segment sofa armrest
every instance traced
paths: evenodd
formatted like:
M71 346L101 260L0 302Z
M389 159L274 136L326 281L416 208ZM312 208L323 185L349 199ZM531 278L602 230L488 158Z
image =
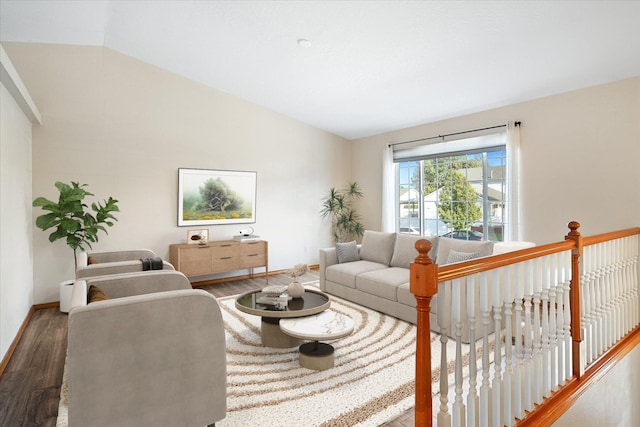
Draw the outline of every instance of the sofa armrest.
M84 278L107 275L134 272L139 272L143 271L142 266L142 262L139 260L120 261L114 262L108 262L88 265L83 267L78 266L76 270L76 278ZM168 262L163 260L163 270L174 270L173 265Z
M226 364L224 327L220 309L214 297L203 290L179 290L114 299L76 308L70 312L68 323L68 349L67 358L69 426L105 425L122 426L161 425L185 425L185 415L191 425L210 425L226 416Z
M321 248L319 251L319 286L322 291L326 291L325 278L325 272L326 268L332 265L338 264L338 260L336 250L334 246L330 248Z
M189 279L183 273L171 270L158 270L152 271L92 277L86 279L87 289L93 284L103 290L110 298L121 298L130 296L177 290L192 289Z
M76 280L73 285L71 300L69 309L70 311L76 307L81 307L87 305L87 296L88 288L86 280Z
M106 263L137 260L156 257L155 253L149 249L141 248L139 249L108 251L93 251L89 252L85 251L78 251L76 254L76 268L88 266L88 257L91 256L101 263Z

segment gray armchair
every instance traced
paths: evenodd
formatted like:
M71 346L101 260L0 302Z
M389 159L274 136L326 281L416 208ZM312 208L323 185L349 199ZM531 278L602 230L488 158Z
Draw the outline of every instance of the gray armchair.
M143 264L141 259L156 258L157 256L154 252L148 249L134 249L130 250L104 251L95 251L89 252L81 251L76 254L76 278L83 278L114 274L143 271ZM168 261L162 261L162 270L174 270L174 268ZM90 257L99 262L92 264L88 262Z
M75 280L68 325L68 348L67 363L69 427L86 426L197 426L212 425L226 416L226 361L224 327L220 309L215 298L205 291L192 289L188 279L181 273L174 271L152 271L144 273L134 273ZM99 286L111 299L86 304L87 289L92 285Z

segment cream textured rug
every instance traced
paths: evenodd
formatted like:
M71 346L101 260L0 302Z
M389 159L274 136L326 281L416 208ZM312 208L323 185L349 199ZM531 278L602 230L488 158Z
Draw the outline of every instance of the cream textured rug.
M355 323L353 335L330 342L335 348L335 367L324 371L313 371L299 366L297 348L277 349L262 346L260 336L260 317L240 312L235 308L235 297L218 298L225 323L227 352L227 418L215 424L220 427L249 426L253 427L268 426L377 426L395 418L414 405L415 351L416 326L332 296L331 309L351 317ZM439 336L432 333L432 371L434 394L438 393L440 345ZM63 382L57 427L66 427L67 412L66 403L66 380ZM447 351L450 360L455 353L455 343L449 341ZM447 368L451 378L454 367L452 361Z

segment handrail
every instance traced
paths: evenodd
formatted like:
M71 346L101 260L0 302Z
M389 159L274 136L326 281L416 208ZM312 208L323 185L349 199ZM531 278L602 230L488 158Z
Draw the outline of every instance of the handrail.
M547 244L519 250L498 255L494 255L462 262L440 266L438 269L438 281L442 282L460 278L470 275L488 271L501 267L519 263L524 261L573 249L575 248L575 243L571 241L564 241L555 243Z
M542 245L498 255L476 259L440 267L427 256L432 244L425 239L418 241L415 246L419 254L414 263L410 264L410 290L416 299L417 321L418 328L416 344L416 385L415 426L431 425L432 421L431 381L430 304L433 297L438 291L438 286L442 283L485 272L562 252L571 251L571 268L567 275L570 279L568 305L570 309L570 325L572 346L572 378L560 390L569 385L575 386L576 381L581 384L588 384L582 378L589 378L590 373L585 377L584 343L581 335L582 329L580 314L582 310L580 303L582 258L584 247L596 244L640 234L640 227L636 227L587 237L583 237L578 230L580 223L573 221L568 224L570 231L561 242ZM637 343L638 326L635 331Z
M583 238L583 244L586 246L592 245L603 242L631 236L633 235L640 234L640 227L635 227L626 229L612 232L604 233Z

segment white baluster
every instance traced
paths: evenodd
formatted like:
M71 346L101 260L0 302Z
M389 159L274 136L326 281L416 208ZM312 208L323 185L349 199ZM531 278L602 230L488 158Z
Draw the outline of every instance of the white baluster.
M541 324L541 344L542 366L542 392L544 397L550 397L550 342L549 337L550 333L549 318L549 289L544 289L541 293L541 303L542 307Z
M557 390L559 382L558 377L558 345L557 314L558 307L556 297L557 288L559 279L559 263L558 265L559 254L554 254L550 257L551 263L551 279L549 291L549 302L550 300L549 315L550 343L550 363L551 380L550 385L552 390Z
M463 387L462 386L463 381L462 366L462 317L463 303L462 299L463 291L463 279L454 279L452 283L452 309L453 321L455 326L456 346L455 371L455 395L452 412L453 416L453 425L457 427L465 427L465 407L462 394Z
M523 393L523 376L524 372L523 359L523 335L522 324L523 320L522 315L522 306L524 295L524 284L523 271L524 267L523 263L514 264L514 279L515 321L515 342L516 364L514 371L514 384L513 388L514 404L514 416L520 419L524 418Z
M564 293L563 282L560 274L559 280L555 289L556 297L555 305L556 307L556 333L557 355L557 385L561 385L564 383L565 375L565 355L564 348L565 350L564 327L564 311L565 309L563 301ZM559 257L557 261L562 262L562 255L558 253ZM563 268L559 264L559 269Z
M489 287L487 272L482 272L479 277L480 279L480 297L479 306L483 324L482 382L480 389L480 405L479 418L481 427L487 427L492 423L491 398L490 371L489 353L490 355L489 338L490 312L491 307L490 302L491 291Z
M534 259L534 279L533 284L534 288L533 299L533 367L534 371L533 386L533 399L536 404L542 403L542 382L543 378L542 363L541 321L540 317L541 303L541 294L542 290L541 279L541 265L539 258Z
M534 407L533 397L534 385L533 383L535 374L533 366L532 335L532 322L531 317L533 286L533 260L525 261L524 290L524 312L525 316L524 345L525 349L524 362L524 392L523 399L524 409L528 411L532 411Z
M614 273L613 268L614 258L613 260L612 241L602 243L604 253L603 280L602 298L603 314L603 351L611 347L613 343L613 332L612 328L614 323L613 318L612 295L612 277Z
M448 427L451 426L451 415L448 411L448 388L447 357L447 334L450 327L451 315L451 282L444 282L439 284L437 298L437 315L438 325L440 329L441 352L440 371L440 406L437 418L438 426Z
M550 372L550 390L557 390L558 384L558 350L557 339L558 337L556 323L557 318L556 309L556 285L554 282L549 290L549 356L550 364L549 368Z
M508 266L503 269L503 274L500 286L502 290L505 316L504 322L505 328L505 372L503 384L504 409L503 413L504 417L504 424L510 427L514 425L514 404L513 389L514 373L513 365L515 362L512 350L513 343L512 326L512 308L514 300L513 279L513 266Z
M469 326L469 338L470 342L469 361L469 392L467 396L467 426L471 427L479 425L479 398L477 388L477 364L476 335L476 308L479 302L476 296L477 283L478 275L474 275L466 277L466 307Z
M504 425L503 412L503 407L504 403L503 396L502 363L501 350L502 334L501 321L502 305L501 288L500 284L501 280L501 269L495 269L491 271L491 288L493 305L494 323L494 335L495 339L494 352L494 375L492 383L492 412L493 416L492 425L496 427Z

